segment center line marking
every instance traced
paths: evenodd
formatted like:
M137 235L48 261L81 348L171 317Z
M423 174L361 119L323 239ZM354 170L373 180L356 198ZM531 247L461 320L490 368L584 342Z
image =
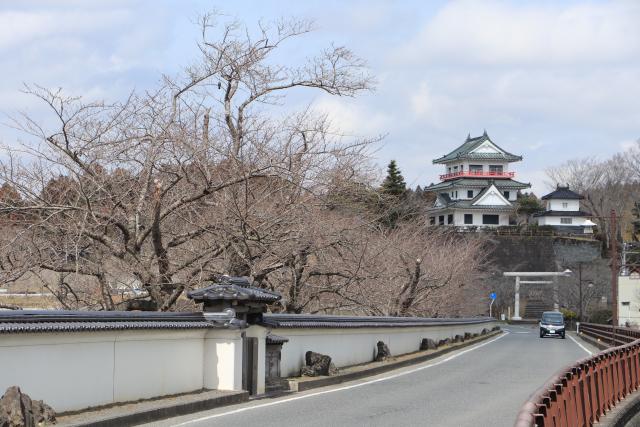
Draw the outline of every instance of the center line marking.
M466 350L454 354L440 361L388 376L364 382L338 388L302 395L272 402L237 409L218 414L214 414L174 425L174 427L186 426L187 425L212 419L244 412L256 409L268 407L302 399L351 389L396 378L446 363L464 354L478 349L494 342L507 336L510 333L506 331L503 334L491 340L472 347Z

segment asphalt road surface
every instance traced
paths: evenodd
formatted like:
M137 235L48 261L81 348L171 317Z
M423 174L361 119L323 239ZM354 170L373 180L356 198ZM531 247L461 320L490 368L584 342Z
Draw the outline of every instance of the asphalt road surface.
M540 339L534 327L507 326L503 335L424 363L361 380L271 399L262 399L149 424L155 426L186 426L191 427L214 426L248 426L265 427L288 426L449 426L455 427L468 426L512 426L519 407L550 376L566 364L598 351L568 333L565 340L554 338Z

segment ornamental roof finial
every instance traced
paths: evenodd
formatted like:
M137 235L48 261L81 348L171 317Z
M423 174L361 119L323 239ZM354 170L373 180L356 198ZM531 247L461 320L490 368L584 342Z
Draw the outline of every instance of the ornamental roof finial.
M485 127L483 134L484 137L488 137L488 135Z
M466 141L470 141L471 140L470 133L468 133L468 135L466 139Z

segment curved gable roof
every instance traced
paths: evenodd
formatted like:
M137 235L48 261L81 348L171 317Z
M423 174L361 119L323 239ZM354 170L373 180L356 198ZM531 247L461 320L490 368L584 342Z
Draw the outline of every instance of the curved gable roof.
M559 199L566 199L581 200L585 197L575 192L570 190L569 186L557 186L556 190L546 195L541 198L542 200Z
M485 131L482 136L472 138L468 136L466 141L460 146L451 152L437 159L433 160L434 164L451 162L452 161L467 159L472 160L505 160L510 162L522 160L522 157L510 153L503 149L493 142ZM473 152L477 149L485 142L489 142L499 150L499 153L481 152Z

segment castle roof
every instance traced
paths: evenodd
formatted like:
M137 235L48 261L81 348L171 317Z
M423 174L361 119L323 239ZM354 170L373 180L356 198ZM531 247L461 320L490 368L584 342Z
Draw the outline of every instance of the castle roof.
M437 159L433 160L434 164L451 162L461 160L498 160L512 162L523 160L521 156L515 155L506 151L501 148L491 140L486 131L481 136L472 138L469 135L464 143L451 152Z
M498 202L503 204L486 204L482 203L482 199L484 199L487 194L491 192L495 193L500 188L494 183L492 182L472 199L456 200L452 200L447 193L438 194L435 205L428 211L451 209L473 209L507 211L512 211L514 208L513 204L501 196L498 196Z
M581 200L585 197L575 192L570 190L569 186L562 186L558 185L556 190L546 195L541 198L542 200L559 199L564 199Z
M511 179L495 179L497 180L474 178L460 178L441 182L442 183L434 184L424 188L424 191L439 191L447 189L460 188L485 188L493 183L499 189L511 190L511 189L515 190L529 188L530 184L521 182Z
M533 214L534 217L544 217L548 216L555 217L589 217L593 215L589 212L583 211L563 211L552 210Z

